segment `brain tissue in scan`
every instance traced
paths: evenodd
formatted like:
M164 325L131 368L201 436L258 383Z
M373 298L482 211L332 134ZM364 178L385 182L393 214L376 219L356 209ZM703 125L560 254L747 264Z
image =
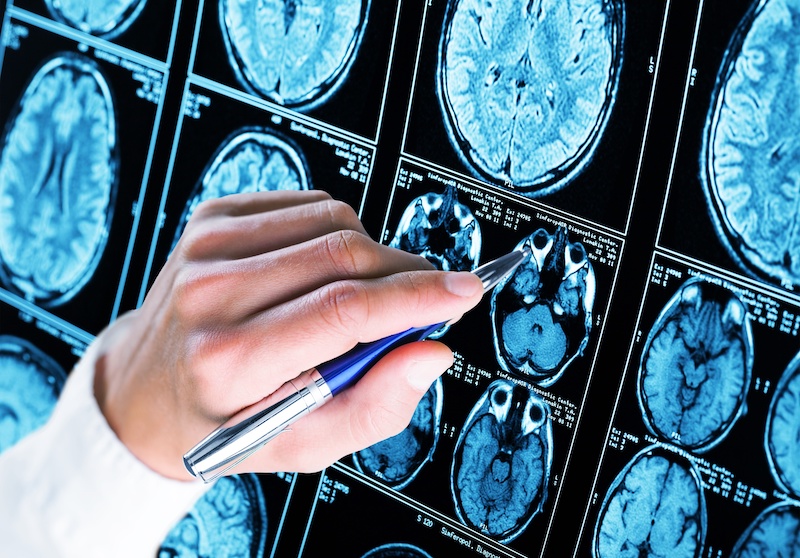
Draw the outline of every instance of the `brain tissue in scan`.
M443 393L442 382L439 377L430 387L418 405L408 426L399 434L382 441L354 454L353 458L357 469L364 474L377 479L400 491L412 481L427 462L431 460L438 441L442 409Z
M560 189L575 177L591 158L599 142L615 100L622 57L625 14L620 0L547 0L523 3L513 1L451 0L444 24L439 51L437 92L451 144L475 176L510 186L516 191L529 196L543 195Z
M367 21L370 0L219 0L219 17L230 63L243 86L250 92L280 104L299 109L309 108L324 101L347 79L350 68L359 48Z
M761 0L742 21L729 46L717 79L712 101L706 121L700 158L700 176L718 235L733 258L750 274L792 288L800 287L800 238L796 234L800 201L800 107L796 101L800 90L800 0Z
M553 235L541 228L517 244L517 249L528 248L532 255L492 291L491 310L496 355L499 363L505 371L526 375L543 387L553 384L576 357L582 354L587 344L592 325L592 311L595 295L595 275L582 244L569 242L566 229L558 227Z
M264 554L264 549L267 533L267 522L265 501L257 477L251 474L219 478L211 490L201 498L184 518L169 533L159 549L159 558L212 558L220 556L261 558Z
M45 0L48 10L54 18L81 31L106 38L113 38L126 30L139 15L146 4L146 0Z
M745 306L737 296L726 288L698 279L689 279L671 298L661 312L647 337L641 359L638 376L638 396L644 420L649 430L660 438L697 452L705 451L723 440L745 409L745 398L750 384L753 356L752 334Z
M593 547L593 558L699 558L702 554L706 529L706 508L700 475L689 461L665 450L650 447L637 454L612 483L603 501L595 528Z
M800 356L796 356L789 365L777 385L769 409L766 427L765 441L767 456L774 479L781 489L800 499Z
M542 511L546 498L552 460L552 438L549 407L539 396L525 388L507 380L497 380L491 384L472 409L459 435L453 457L451 476L451 490L458 518L464 524L502 542L511 541L523 532L534 517Z
M2 335L0 339L0 453L11 447L25 436L44 424L51 414L66 380L66 373L55 361L29 342L14 336Z
M362 556L362 558L431 558L430 554L415 546L405 543L389 543L391 544L382 545L371 550Z
M300 149L276 133L265 128L245 128L234 133L223 142L207 166L186 205L173 241L173 249L193 212L201 202L231 194L267 191L292 190L304 190L311 189L307 163Z
M72 298L94 274L106 244L112 217L117 180L116 125L112 96L106 81L95 62L83 56L68 54L51 58L35 73L13 111L0 156L0 278L7 287L28 299L46 305L60 304Z
M778 503L768 508L761 513L746 530L737 542L729 558L742 558L795 557L800 556L800 507L794 504L786 503Z

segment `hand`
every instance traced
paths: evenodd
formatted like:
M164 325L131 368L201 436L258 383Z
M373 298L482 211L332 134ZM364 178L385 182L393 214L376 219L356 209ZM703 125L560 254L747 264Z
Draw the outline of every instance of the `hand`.
M436 272L426 260L370 241L352 208L319 191L237 194L206 202L197 208L177 246L154 283L141 308L124 315L101 334L95 377L95 396L112 429L137 458L163 476L190 480L181 456L231 415L261 400L301 372L344 353L358 342L368 342L413 327L445 321L463 314L481 299L481 282L473 274ZM230 472L316 471L339 458L400 432L408 423L419 400L436 377L452 365L452 353L441 343L426 340L399 348L382 359L358 383L298 422Z

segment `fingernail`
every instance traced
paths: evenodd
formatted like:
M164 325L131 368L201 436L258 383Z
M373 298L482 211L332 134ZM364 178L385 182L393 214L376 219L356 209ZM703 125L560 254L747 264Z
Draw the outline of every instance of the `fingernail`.
M451 272L446 275L444 280L445 288L453 294L463 297L472 297L482 291L482 284L479 278L471 272Z
M431 384L445 371L452 365L452 358L448 360L441 360L439 359L427 361L417 361L411 368L408 373L407 378L408 383L415 389L421 392L427 391Z

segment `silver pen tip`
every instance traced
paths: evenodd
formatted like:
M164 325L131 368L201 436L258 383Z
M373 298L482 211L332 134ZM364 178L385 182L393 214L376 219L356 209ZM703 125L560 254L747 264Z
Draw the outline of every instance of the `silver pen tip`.
M510 274L522 263L530 257L531 251L526 245L522 248L511 252L501 257L484 264L473 271L482 281L485 293L491 290L501 281Z

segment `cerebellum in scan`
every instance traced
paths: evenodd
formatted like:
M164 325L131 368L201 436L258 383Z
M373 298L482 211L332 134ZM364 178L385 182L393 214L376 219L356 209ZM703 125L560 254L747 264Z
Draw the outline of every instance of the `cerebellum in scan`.
M194 210L201 202L231 194L267 191L294 190L306 190L312 188L305 158L301 150L291 142L276 132L265 128L244 128L233 133L223 142L207 165L192 193L182 214L173 242L174 248Z
M766 426L765 439L766 452L771 472L776 482L781 489L800 499L800 356L796 356L789 365L776 386L769 409Z
M755 519L738 540L729 558L800 557L800 507L791 503L778 503L767 508Z
M428 390L419 403L408 426L399 434L384 440L352 455L357 469L364 474L377 479L397 490L401 490L414 480L425 464L431 460L438 441L442 410L443 392L441 379L437 379Z
M115 37L126 30L134 20L138 17L145 5L147 0L45 0L48 10L54 18L81 31L109 39Z
M359 49L367 22L370 0L219 0L219 17L230 63L242 85L252 93L288 107L306 109L325 101L348 77L349 71Z
M451 144L471 172L481 178L505 185L524 195L541 196L562 188L578 174L592 157L601 139L616 97L623 52L625 17L623 3L618 0L550 0L522 3L514 1L451 0L444 22L439 51L437 94Z
M211 490L202 497L189 512L169 533L159 549L159 558L201 558L221 556L262 558L268 529L265 500L257 477L253 473L219 478Z
M501 542L508 542L519 536L543 509L547 496L553 449L549 407L540 397L528 389L507 380L497 380L490 385L472 409L460 433L455 447L451 471L451 490L458 519L465 525Z
M604 498L596 524L592 549L594 558L654 558L668 556L672 558L698 558L702 556L706 530L706 508L700 475L691 462L668 451L651 446L643 450L632 459L614 480Z
M7 288L34 302L52 306L68 301L93 277L106 244L113 213L118 175L117 136L114 105L106 80L95 62L81 55L64 53L49 60L34 74L12 112L0 155L0 279Z
M544 229L539 229L518 243L516 249L528 248L532 255L492 291L491 303L494 345L498 362L504 370L526 376L545 388L557 381L571 362L583 352L588 342L592 326L592 312L595 296L595 275L582 244L569 242L567 230L559 226L552 235Z
M750 385L753 357L752 334L746 308L738 296L725 287L699 279L689 279L669 300L649 332L642 354L638 375L637 392L644 420L649 430L661 439L697 452L705 451L722 441L745 410L745 398Z
M738 25L718 74L706 121L700 158L700 177L717 234L732 257L745 271L755 276L789 288L800 288L800 242L796 233L800 195L800 108L796 101L800 92L800 22L800 0L760 0Z

